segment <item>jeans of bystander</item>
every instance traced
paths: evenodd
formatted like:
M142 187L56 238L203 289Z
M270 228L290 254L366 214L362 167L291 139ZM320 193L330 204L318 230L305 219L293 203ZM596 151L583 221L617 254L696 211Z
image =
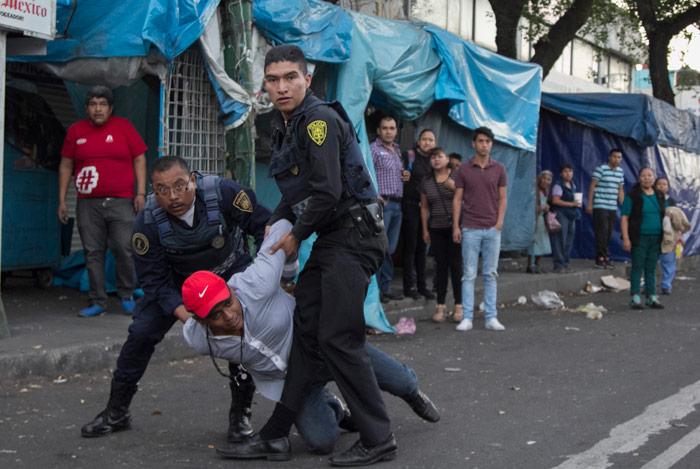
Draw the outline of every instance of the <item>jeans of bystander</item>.
M497 317L496 301L497 295L497 275L498 261L500 252L501 232L493 228L485 229L476 229L462 228L462 241L463 273L462 282L462 302L465 319L473 319L474 309L474 289L480 254L482 258L482 273L484 284L484 307L486 320Z

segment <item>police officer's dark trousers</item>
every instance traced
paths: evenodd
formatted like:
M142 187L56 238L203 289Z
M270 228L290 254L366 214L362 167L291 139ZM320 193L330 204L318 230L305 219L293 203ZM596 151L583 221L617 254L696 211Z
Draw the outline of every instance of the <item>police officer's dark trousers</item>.
M309 258L299 277L295 291L296 303L293 341L284 391L281 400L283 405L295 412L299 412L313 385L326 368L330 371L347 403L365 445L374 446L386 440L390 433L390 423L369 358L364 348L365 338L364 301L371 276L377 271L383 260L387 242L385 232L362 238L356 228L345 228L320 235L315 242Z

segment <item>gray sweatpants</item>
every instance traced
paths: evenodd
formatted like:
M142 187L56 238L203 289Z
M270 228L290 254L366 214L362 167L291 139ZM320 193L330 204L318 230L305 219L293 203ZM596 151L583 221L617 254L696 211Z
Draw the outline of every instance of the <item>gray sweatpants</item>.
M117 291L120 298L131 298L134 287L134 274L131 250L131 238L135 216L132 198L79 198L77 202L76 213L78 228L85 253L85 260L88 273L89 285L89 297L91 305L96 305L106 309L107 297L105 286L105 255L108 247L112 250L116 261L116 281Z

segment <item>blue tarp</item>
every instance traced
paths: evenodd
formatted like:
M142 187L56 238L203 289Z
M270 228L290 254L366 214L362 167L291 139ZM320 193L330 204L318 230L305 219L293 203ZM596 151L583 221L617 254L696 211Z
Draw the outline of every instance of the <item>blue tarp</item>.
M281 44L297 45L303 49L306 57L310 60L332 63L347 61L350 57L351 33L353 26L352 21L344 10L324 1L316 0L286 0L282 1L256 0L253 4L253 14L257 27L261 30L265 31L270 39Z
M8 57L8 60L27 62L66 62L74 59L94 58L147 56L152 45L155 46L166 59L172 59L180 54L200 37L220 0L127 0L123 1L103 0L80 1L66 33L68 37L47 42L47 54L43 56ZM72 11L72 7L61 6L57 7L57 32L62 35Z
M565 94L542 93L542 106L562 113L605 130L618 136L631 138L643 147L659 144L679 148L692 153L700 154L700 116L676 108L665 102L644 94L623 94L601 93Z
M496 139L513 147L534 152L537 134L542 74L542 68L538 65L507 58L476 45L433 25L427 24L425 28L433 37L434 46L442 62L439 79L435 91L435 100L446 99L450 102L449 115L453 120L470 129L485 126L491 128Z
M543 93L537 149L538 170L549 169L557 176L561 163L570 163L574 168L574 180L586 200L592 173L597 166L607 161L610 148L623 149L622 167L625 173L625 192L629 191L636 181L639 170L646 166L651 167L657 176L665 176L669 179L671 195L686 214L692 225L691 231L685 235L685 255L700 254L700 151L686 150L699 135L697 127L693 128L698 119L688 112L679 110L649 96L620 94L595 94L573 95ZM590 216L584 214L578 225L572 257L595 258L594 236ZM618 221L611 243L611 256L618 260L629 260L629 254L622 250L621 235ZM621 112L617 115L615 107Z

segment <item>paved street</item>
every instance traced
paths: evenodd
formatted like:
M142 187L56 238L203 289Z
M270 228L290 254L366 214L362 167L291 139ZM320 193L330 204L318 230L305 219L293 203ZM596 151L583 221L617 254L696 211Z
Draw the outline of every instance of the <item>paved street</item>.
M588 320L583 313L541 310L535 307L506 305L499 316L508 329L503 334L483 330L483 319L476 319L474 331L458 334L450 323L435 325L426 320L432 313L433 304L415 313L418 329L414 336L371 336L370 341L417 371L424 390L442 411L442 420L435 425L421 421L397 398L385 396L400 449L397 460L376 467L427 468L461 467L470 468L700 468L700 369L696 360L700 353L698 301L700 271L679 274L696 280L678 280L672 297L663 297L667 310L628 311L626 292L563 297L569 308L592 301L611 310L600 320ZM309 455L297 435L292 438L294 459L288 463L253 462L238 464L217 458L213 448L224 443L229 396L226 381L218 375L207 357L192 360L162 361L150 367L132 404L133 430L90 441L79 436L79 427L99 412L106 403L109 379L107 372L69 376L67 382L58 385L46 378L0 384L0 467L106 467L316 467L326 465L326 458ZM254 408L254 427L259 428L273 407L258 394ZM356 434L343 434L336 448L345 449L355 442Z

